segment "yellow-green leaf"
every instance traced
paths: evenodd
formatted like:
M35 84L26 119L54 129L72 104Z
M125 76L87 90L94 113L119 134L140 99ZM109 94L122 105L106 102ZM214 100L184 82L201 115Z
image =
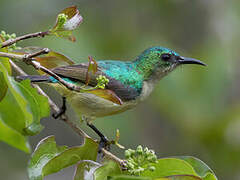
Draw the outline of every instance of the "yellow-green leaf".
M10 62L9 64L9 59L5 57L0 57L0 63L4 66L7 71L10 76L12 72ZM8 50L6 46L5 48L1 48L0 51L3 52L8 52ZM5 41L5 40L0 34L0 44Z
M71 65L75 63L69 58L64 55L57 52L51 50L48 54L44 55L45 56L35 58L37 61L41 63L41 65L49 69L50 69L60 66Z
M157 163L152 165L155 167L155 171L153 171L153 172L149 170L145 171L141 174L143 176L156 178L169 176L178 175L192 175L197 176L196 172L195 172L193 167L189 164L183 160L174 158L161 158L163 159L159 159Z
M123 104L122 100L112 91L107 89L96 89L94 90L88 90L87 93L90 93L95 94L95 95L110 101L116 104L121 105Z
M121 174L121 170L118 163L114 161L106 161L104 165L96 169L95 173L94 171L94 175L95 179L93 180L107 180L108 176L118 175Z
M31 149L26 137L21 134L15 130L10 127L2 121L1 116L0 118L0 140L10 145L27 153L29 153Z
M175 157L181 159L185 161L191 165L194 169L197 174L205 180L205 176L210 173L211 174L215 177L214 178L213 180L217 180L217 177L215 176L213 171L202 161L194 157L190 156L177 156L179 157ZM210 178L210 175L209 176Z
M190 175L174 175L172 176L165 177L163 178L157 178L152 180L204 180L200 178L201 177Z
M40 125L40 120L44 117L48 117L50 113L50 109L47 98L39 94L36 89L31 87L30 82L30 80L24 80L26 81L21 81L21 83L19 83L19 87L21 91L22 94L27 101L28 105L27 106L28 110L30 111L33 116L31 123L26 124L26 128L24 128L24 132L28 135L34 135L40 132L43 128L41 124Z
M94 60L92 56L88 56L89 62L88 69L86 73L86 78L85 83L87 86L90 80L89 72L90 73L91 73L95 74L97 71L97 66L98 68L97 64L98 63Z
M109 176L107 180L154 180L152 178L148 177L135 176L123 175L119 175L115 176ZM167 179L160 179L163 180L169 180Z
M4 98L7 92L8 87L4 77L3 72L0 72L0 101Z
M28 172L30 180L42 180L44 176L57 172L64 168L72 165L77 163L78 161L83 160L93 160L95 161L97 157L98 148L98 144L96 142L89 138L85 138L85 142L82 146L78 146L72 147L69 148L65 146L63 147L57 145L53 136L51 136L42 140L36 148L30 160L28 167Z
M50 50L48 54L40 55L42 56L35 57L36 61L37 61L43 66L49 69L51 69L60 66L70 65L74 64L74 61L73 61L68 57L60 53ZM34 46L30 46L21 49L14 52L16 54L25 54L34 53L43 49L44 48ZM40 71L39 71L39 72L43 73Z
M28 153L30 150L29 146L26 146L28 140L23 136L33 135L41 131L42 127L40 123L40 119L49 115L50 110L47 98L37 93L36 89L32 88L29 81L23 81L19 83L14 80L13 78L8 75L7 71L4 66L0 62L0 71L3 76L4 80L8 87L6 94L0 102L0 114L1 120L4 125L5 129L0 136L5 137L9 137L12 133L16 139L0 138L3 141ZM18 139L22 141L25 141L25 143L18 143ZM2 134L9 132L11 134Z
M93 180L94 178L94 171L98 168L102 166L102 165L96 162L89 160L85 160L83 161L82 161L77 165L74 177L74 180Z

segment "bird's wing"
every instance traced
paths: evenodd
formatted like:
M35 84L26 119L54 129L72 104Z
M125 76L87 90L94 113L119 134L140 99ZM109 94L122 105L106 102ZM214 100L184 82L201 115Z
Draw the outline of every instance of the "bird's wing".
M88 63L82 63L80 64L67 66L63 66L52 69L53 72L62 77L70 78L72 80L76 80L81 82L85 84L86 82L86 81L87 72L90 80L89 83L90 86L94 86L98 83L97 82L96 78L103 73L98 69L96 73L94 74L90 72L88 74Z
M118 97L119 97L124 101L132 100L136 99L139 95L139 92L137 91L133 88L129 86L127 86L123 84L117 79L111 77L107 75L102 71L100 67L98 67L97 71L95 74L91 73L88 73L89 78L90 80L88 85L93 86L93 87L97 84L97 80L96 79L99 75L103 75L107 78L109 79L109 83L107 84L106 89L109 89L116 93ZM81 63L81 64L66 66L59 67L52 69L53 72L62 77L70 78L72 80L79 81L83 83L87 82L86 81L86 77L88 68L88 63Z

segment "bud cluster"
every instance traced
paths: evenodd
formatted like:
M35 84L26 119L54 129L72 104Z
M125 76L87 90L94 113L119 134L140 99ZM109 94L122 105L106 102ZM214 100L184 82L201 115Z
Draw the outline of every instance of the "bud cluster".
M57 30L63 28L64 25L67 21L68 16L66 14L62 13L58 15L57 22L57 27L55 29Z
M59 31L62 31L64 29L64 25L67 21L68 19L68 15L64 14L65 13L62 13L58 14L55 26L51 29L50 30L51 33L55 33Z
M15 33L9 34L8 35L5 31L1 31L0 35L4 40L5 41L9 40L10 39L15 39L16 38L16 34ZM13 50L20 49L20 47L17 47L15 42L13 45L12 43L11 47L10 45L8 49L11 51Z
M132 175L139 175L144 171L148 170L153 171L155 170L154 164L157 163L157 156L156 156L154 151L152 150L150 150L146 147L143 149L141 145L139 145L136 150L129 149L125 151L126 165L128 172Z
M97 80L97 84L96 88L104 89L107 84L109 83L109 79L108 79L104 76L103 75L99 75L96 79Z

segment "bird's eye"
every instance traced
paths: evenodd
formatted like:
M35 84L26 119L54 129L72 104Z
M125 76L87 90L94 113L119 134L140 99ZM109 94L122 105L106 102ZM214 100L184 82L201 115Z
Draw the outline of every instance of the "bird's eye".
M169 61L171 59L171 55L169 54L162 54L161 57L162 60L165 61Z

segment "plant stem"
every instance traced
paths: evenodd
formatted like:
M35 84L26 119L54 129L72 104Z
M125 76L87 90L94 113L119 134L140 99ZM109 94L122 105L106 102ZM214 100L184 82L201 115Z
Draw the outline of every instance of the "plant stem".
M21 36L18 37L14 39L10 39L6 41L5 41L2 43L0 48L3 48L11 45L19 41L31 38L40 37L44 37L45 35L49 35L49 31L44 31L46 32L40 32L28 34Z
M125 163L124 160L121 159L116 156L105 149L103 148L102 147L101 151L105 156L117 162L123 167L125 167Z

